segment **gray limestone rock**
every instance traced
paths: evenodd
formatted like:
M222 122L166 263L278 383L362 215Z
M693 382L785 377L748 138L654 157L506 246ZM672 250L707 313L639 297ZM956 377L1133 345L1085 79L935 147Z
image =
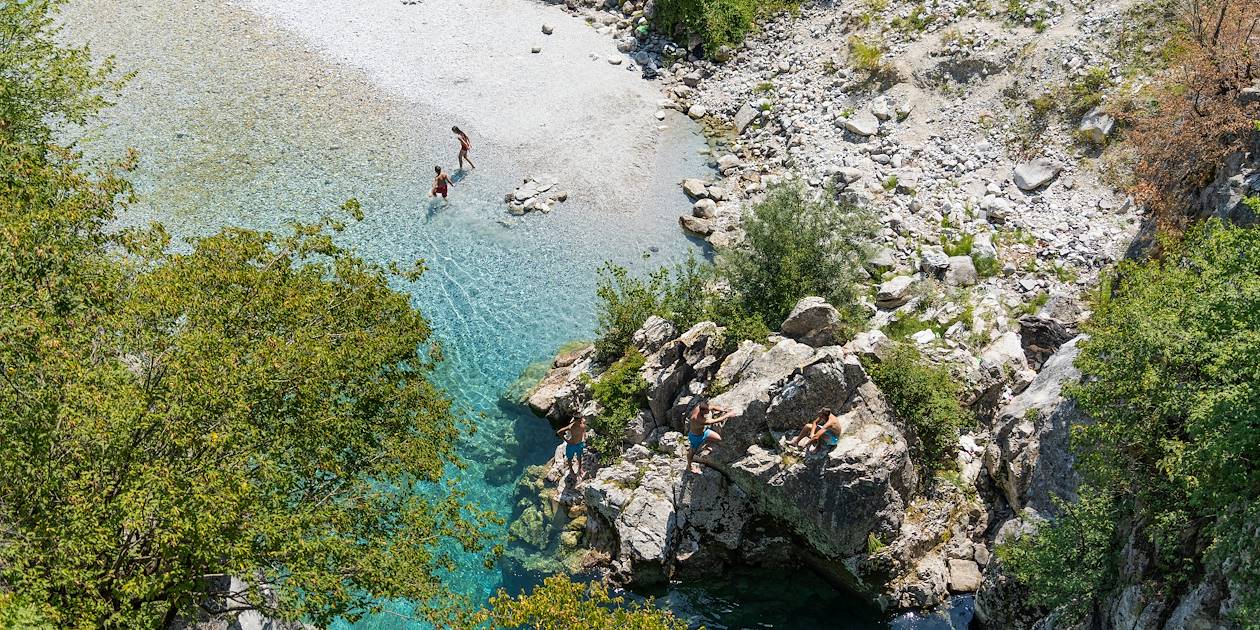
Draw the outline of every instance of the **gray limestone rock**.
M805 297L799 301L781 326L781 333L785 336L815 347L834 345L840 342L841 326L841 319L837 310L820 297Z
M910 300L910 289L916 280L913 276L899 276L879 285L876 295L876 305L881 308L892 309L902 306Z
M843 120L843 125L846 130L858 136L867 137L875 135L879 129L879 120L872 114L868 111L863 111L855 114Z
M1048 158L1038 158L1032 161L1016 166L1013 172L1014 183L1022 190L1029 191L1035 190L1047 184L1057 176L1062 167Z
M1081 375L1074 365L1078 338L1067 343L1048 361L1030 386L1000 409L994 424L993 438L984 455L985 468L1003 493L1009 505L1016 511L1028 506L1044 514L1053 514L1057 511L1050 499L1056 495L1073 501L1079 478L1073 467L1075 459L1069 447L1071 426L1091 421L1063 393L1064 385L1078 381Z
M1095 145L1100 145L1104 143L1114 127L1115 119L1102 111L1101 107L1095 107L1084 115L1078 128L1079 133Z

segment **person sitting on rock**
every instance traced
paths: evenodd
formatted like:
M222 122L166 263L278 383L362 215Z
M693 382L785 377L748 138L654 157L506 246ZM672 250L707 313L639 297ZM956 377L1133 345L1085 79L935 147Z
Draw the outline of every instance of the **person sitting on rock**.
M565 468L580 478L582 471L582 457L585 447L584 437L587 428L584 417L580 416L569 424L557 430L555 434L559 435L568 430L568 434L564 438L566 443L565 452ZM569 463L576 461L576 469Z
M837 445L844 430L842 421L833 414L829 407L823 407L818 412L817 416L811 421L805 424L796 437L791 440L790 444L806 449L807 452L811 452L817 448L822 438L826 435L828 447L833 447Z
M720 442L722 438L718 433L707 426L720 423L733 416L733 412L711 405L707 400L698 404L689 414L688 429L688 436L689 445L687 462L689 471L699 474L700 470L693 462L694 457L703 449L706 444ZM715 412L721 415L714 416Z

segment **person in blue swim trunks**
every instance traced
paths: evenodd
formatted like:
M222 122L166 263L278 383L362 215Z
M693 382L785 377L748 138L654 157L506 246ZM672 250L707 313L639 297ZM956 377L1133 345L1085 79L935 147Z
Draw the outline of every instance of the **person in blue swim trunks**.
M833 447L837 445L844 430L842 421L835 415L829 407L822 407L815 418L804 426L798 434L790 443L801 448L805 448L808 453L816 449L825 437L828 447Z
M688 439L689 443L688 456L688 470L699 475L700 470L693 462L694 458L706 444L721 442L721 435L707 426L723 422L732 416L733 412L710 404L706 399L699 404L689 413L688 430Z
M556 431L557 435L568 432L564 439L566 443L565 450L565 463L568 470L580 478L582 471L582 457L585 447L584 437L587 429L584 417L579 416L572 422ZM577 462L575 470L571 462Z

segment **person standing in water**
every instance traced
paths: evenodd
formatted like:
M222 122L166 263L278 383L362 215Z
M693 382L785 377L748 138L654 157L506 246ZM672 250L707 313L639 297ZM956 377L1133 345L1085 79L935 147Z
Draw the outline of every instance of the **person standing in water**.
M460 144L460 148L458 156L460 168L462 171L465 160L471 168L476 169L475 165L471 160L468 155L471 145L470 137L456 126L452 126L452 131L456 136Z
M584 439L586 430L585 417L579 416L571 423L557 430L555 434L559 435L568 430L568 434L564 438L566 443L565 450L565 468L580 478L582 471L582 457L585 447ZM576 470L572 469L571 461L576 461Z
M700 470L693 464L693 458L708 444L722 441L721 435L707 426L723 422L732 416L734 412L711 405L707 400L695 406L689 415L687 439L689 444L687 464L689 472L699 474ZM721 414L714 417L715 412Z
M448 197L448 186L452 184L451 178L443 172L441 166L435 166L435 172L436 174L430 194L430 197L434 197L440 194L444 200Z

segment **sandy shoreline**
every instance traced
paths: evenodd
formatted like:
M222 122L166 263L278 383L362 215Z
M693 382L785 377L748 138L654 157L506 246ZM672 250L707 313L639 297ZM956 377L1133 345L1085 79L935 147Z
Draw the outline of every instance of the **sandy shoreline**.
M454 122L473 135L479 152L491 151L524 167L529 173L549 173L582 194L618 207L628 205L651 172L662 134L656 115L661 96L655 85L607 59L624 59L610 39L561 9L523 0L495 0L455 6L407 5L391 0L369 0L348 6L335 0L237 0L237 4L273 21L334 63L359 70L388 95L414 104L419 114ZM671 110L669 125L692 125L686 118ZM542 33L543 23L555 27L552 35ZM434 133L442 133L445 127L434 123Z

